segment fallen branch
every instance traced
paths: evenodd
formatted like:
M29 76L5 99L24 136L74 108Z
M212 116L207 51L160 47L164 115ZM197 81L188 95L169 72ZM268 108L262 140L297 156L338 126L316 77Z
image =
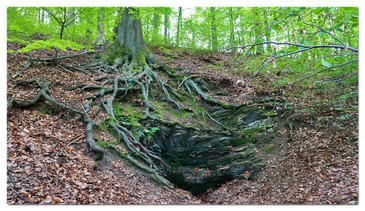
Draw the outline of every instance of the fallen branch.
M262 69L264 67L268 64L269 61L273 59L274 58L270 58L269 60L264 62L264 63L259 69L251 78L251 80L247 83L246 87L237 98L240 98L247 89L249 89L249 87L251 83L256 77Z
M242 48L242 49L259 45L269 44L282 45L288 45L298 47L302 47L306 49L304 50L308 50L318 48L333 48L342 49L346 50L347 49L354 52L358 52L358 49L346 46L334 45L307 45L284 42L282 43L271 41L268 42L262 42L248 45L242 46L237 46L229 48L224 51L226 51L237 48Z
M358 74L358 72L354 72L356 73L353 73L343 78L332 81L335 83L343 80L351 77L357 74Z

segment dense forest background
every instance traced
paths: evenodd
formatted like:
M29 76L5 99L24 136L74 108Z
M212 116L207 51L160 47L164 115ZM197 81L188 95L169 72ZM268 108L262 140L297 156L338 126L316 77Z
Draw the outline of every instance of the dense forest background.
M282 60L275 63L270 61L278 69L284 69L293 63L293 72L304 73L307 68L314 70L322 66L326 67L347 65L343 69L351 69L356 63L358 44L358 7L328 7L322 8L300 7L296 8L284 7L184 7L148 7L139 9L139 17L142 22L142 29L145 42L152 47L157 47L161 50L169 51L165 46L174 46L198 51L207 50L237 52L241 55L271 55L273 60L280 58L290 58L290 61ZM67 46L76 49L90 49L92 45L97 43L101 44L111 40L114 33L113 28L116 23L116 17L119 9L115 7L99 7L86 8L82 7L58 8L45 8L41 7L27 8L13 8L9 7L7 11L8 19L7 24L8 40L29 45L18 52L26 52L36 48L57 49L64 50ZM337 75L337 81L351 75L352 80L357 80L357 73L349 72L340 68L330 72ZM294 82L294 79L285 77L280 83L287 83ZM237 56L235 62L242 63L242 57ZM242 69L255 69L244 64ZM29 40L33 38L38 38L36 42Z

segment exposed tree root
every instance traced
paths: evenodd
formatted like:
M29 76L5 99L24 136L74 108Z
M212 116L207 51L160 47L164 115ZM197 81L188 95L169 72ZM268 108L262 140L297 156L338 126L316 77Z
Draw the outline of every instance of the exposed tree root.
M86 130L86 141L90 147L94 152L103 154L105 149L97 145L93 137L93 128L95 124L91 118L87 114L91 106L93 99L99 98L101 107L109 116L105 121L106 125L118 135L126 148L127 153L122 152L113 146L108 146L109 149L113 149L120 156L127 159L131 163L147 172L151 173L153 179L160 182L170 188L172 184L160 175L166 176L167 171L170 167L159 157L149 150L142 144L137 139L130 130L120 124L118 118L114 113L115 100L120 101L127 96L129 90L139 91L143 98L143 105L145 108L145 114L144 118L147 118L158 121L164 124L172 125L180 123L166 121L158 118L149 111L159 112L149 100L149 95L150 85L153 81L158 84L157 88L161 89L166 101L172 104L174 109L179 112L181 108L177 102L170 97L170 93L180 98L171 87L161 81L157 74L146 65L140 69L130 69L130 65L125 69L120 74L105 76L95 79L95 81L103 81L101 86L95 86L82 84L78 84L75 88L79 88L78 94L86 90L91 91L97 91L93 97L88 97L89 102L82 106L84 112L72 108L62 103L55 100L47 94L50 83L42 84L39 81L39 77L36 81L37 85L42 88L33 100L21 102L21 101L9 100L10 105L22 107L29 106L36 103L42 96L54 104L70 111L81 115L83 121L87 123ZM227 107L232 107L218 100L211 98L203 93L199 85L189 78L185 78L180 85L184 84L189 92L194 91L198 93L202 98L208 102ZM117 66L99 65L96 68L109 74L112 73L121 72ZM202 115L207 115L211 120L228 130L225 126L206 112L202 112ZM31 83L35 80L18 82L15 86L24 83ZM104 86L108 83L112 83L112 87L108 88Z
M205 101L213 103L219 105L223 106L225 108L229 108L233 106L229 106L218 100L210 97L203 92L199 86L193 80L185 78L184 80L185 80L184 82L189 92L191 92L189 88L189 86L193 88Z
M33 79L29 81L21 81L14 84L13 87L14 88L18 85L22 84L23 83L30 83L34 82L34 79ZM39 79L40 78L36 79L39 80Z
M84 118L84 122L86 122L88 123L86 129L87 136L86 141L92 150L99 153L103 153L104 151L101 147L97 146L93 138L93 127L95 124L92 120Z
M25 69L29 68L34 61L39 61L45 63L43 62L49 61L53 61L56 59L53 57L51 58L30 58L28 59L29 61L25 68L23 69ZM82 55L88 53L94 53L102 51L100 50L96 51L84 51L84 52L72 55L69 55L65 56L57 57L57 60L61 59L70 58Z
M8 99L9 105L8 103L8 108L14 105L14 106L21 107L27 107L35 104L39 101L42 96L44 97L51 102L61 107L69 110L75 113L77 113L84 117L85 113L81 111L72 108L66 105L55 100L46 93L50 90L49 89L50 82L48 82L42 85L39 81L39 77L36 81L37 85L42 88L40 90L33 100L23 101L17 101L12 98ZM93 127L95 123L90 119L86 118L82 118L84 122L88 123L86 128L87 138L87 142L92 150L99 153L103 153L104 150L95 144L95 142L93 138Z
M179 105L170 97L167 89L155 73L146 65L139 73L134 75L135 71L126 71L131 74L124 76L118 76L113 79L113 88L108 88L85 85L79 85L78 87L82 88L81 92L86 89L100 90L94 97L99 97L101 106L109 116L108 126L116 132L127 148L130 154L124 154L119 151L119 155L128 159L131 163L152 174L153 178L169 187L170 187L170 183L158 174L159 173L166 174L165 170L170 167L159 157L155 155L141 144L128 129L119 124L114 113L113 104L116 99L120 100L127 95L127 91L135 84L139 86L133 90L141 90L143 97L143 104L146 108L146 114L153 118L153 116L149 113L149 109L154 110L155 109L148 99L149 83L154 80L159 84L161 89L164 90L165 95L169 102L173 103L180 109ZM103 77L96 80L108 79L106 81L111 79L107 77ZM109 96L104 102L104 96L108 96ZM144 161L143 163L139 161L138 160ZM118 149L114 148L112 149L116 150Z

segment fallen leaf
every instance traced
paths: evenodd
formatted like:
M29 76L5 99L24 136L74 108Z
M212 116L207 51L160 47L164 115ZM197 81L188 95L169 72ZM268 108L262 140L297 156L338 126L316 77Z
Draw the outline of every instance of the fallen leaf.
M47 195L47 196L44 201L44 202L49 203L53 200L52 199L51 196Z

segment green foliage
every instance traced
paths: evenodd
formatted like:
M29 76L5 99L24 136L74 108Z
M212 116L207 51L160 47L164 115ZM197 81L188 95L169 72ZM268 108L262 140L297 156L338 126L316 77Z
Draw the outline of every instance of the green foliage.
M147 133L147 140L149 141L151 138L153 133L154 133L158 130L160 129L156 127L152 127L150 130L148 129L143 130Z
M26 52L35 49L47 49L54 48L64 50L68 47L72 49L81 49L83 48L90 49L92 43L98 35L97 27L98 23L104 30L104 36L106 40L111 39L113 34L113 30L107 30L115 27L115 13L118 8L112 7L105 7L101 8L95 7L8 7L7 12L7 41L31 45L24 48L18 52ZM61 36L63 40L56 40L60 38Z
M48 50L53 49L68 50L65 48L70 48L73 50L79 50L83 48L84 48L84 46L75 42L68 40L62 40L54 38L47 40L38 40L34 42L29 44L25 47L17 51L18 52L28 52L32 50L35 50L46 49ZM8 50L8 52L13 52L12 50Z
M182 8L183 16L179 22L179 8L165 7L138 7L139 12L134 12L134 18L141 18L145 41L153 46L176 45L193 49L212 49L212 45L216 43L219 49L224 49L229 47L273 40L280 42L282 41L295 42L308 45L326 43L332 39L328 34L322 31L318 31L313 27L305 25L298 19L297 14L301 14L305 21L322 26L326 30L343 40L349 41L352 47L358 47L358 8L354 7L225 7L194 7ZM124 8L111 7L10 7L7 9L8 15L8 37L13 39L16 35L19 39L24 40L24 35L41 34L56 37L60 35L60 25L55 18L71 16L69 23L75 17L75 21L68 25L63 32L65 39L80 43L86 42L91 43L98 35L96 25L100 24L104 27L105 39L110 40L114 34L112 30L116 25L116 13ZM263 48L255 47L252 52L262 51L266 54L271 52L271 45ZM281 47L277 50L284 50L288 52L298 50L294 47L289 48ZM177 31L179 27L179 41L177 44ZM46 10L55 15L54 17L44 11ZM328 21L333 20L333 25ZM306 31L315 33L304 33Z

